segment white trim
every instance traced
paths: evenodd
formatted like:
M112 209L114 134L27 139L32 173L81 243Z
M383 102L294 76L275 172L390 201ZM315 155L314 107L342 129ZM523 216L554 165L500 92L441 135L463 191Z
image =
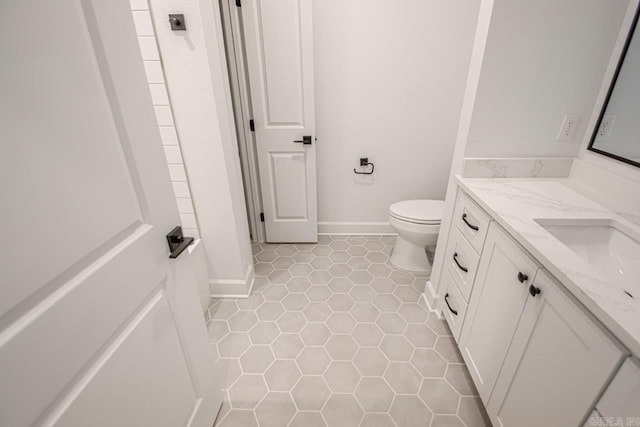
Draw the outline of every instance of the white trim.
M397 234L391 225L387 222L318 222L318 234L321 235L397 235Z
M211 295L208 283L209 278L209 274L207 266L206 256L204 250L204 244L201 239L196 239L193 244L188 247L189 256L200 299L201 305L204 313L208 308L210 303Z
M431 280L428 280L425 287L425 291L423 292L422 296L426 304L428 310L438 315L439 318L442 318L440 310L436 309L438 306L438 302L439 298L433 287Z
M264 223L259 218L263 208L256 148L255 133L250 130L250 121L253 115L250 97L244 50L244 41L241 26L241 15L233 0L220 0L225 49L228 61L228 68L234 117L239 151L245 198L252 240L253 242L265 242L265 230Z
M247 270L244 279L209 279L209 285L212 298L248 298L251 294L255 281L255 274L253 265L250 265Z

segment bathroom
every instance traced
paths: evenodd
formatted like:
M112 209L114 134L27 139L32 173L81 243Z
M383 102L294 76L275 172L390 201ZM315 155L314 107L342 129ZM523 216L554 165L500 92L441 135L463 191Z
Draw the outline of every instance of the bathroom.
M633 38L640 3L636 0L459 1L173 0L66 1L59 4L31 0L6 2L0 49L7 62L0 75L6 165L2 173L3 210L11 244L2 249L0 326L0 425L335 426L548 426L638 425L640 421L640 312L638 274L640 238L640 167L633 117L637 116L638 37Z

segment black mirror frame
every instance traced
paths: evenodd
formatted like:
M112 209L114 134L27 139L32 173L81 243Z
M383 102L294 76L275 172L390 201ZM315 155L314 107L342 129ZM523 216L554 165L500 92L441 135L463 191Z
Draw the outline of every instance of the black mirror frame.
M609 87L596 124L593 131L589 144L587 148L588 150L599 154L625 163L633 166L640 167L640 163L612 153L598 149L593 147L596 137L611 97L625 58L630 44L636 29L640 14L640 2L639 2L628 34L619 60Z

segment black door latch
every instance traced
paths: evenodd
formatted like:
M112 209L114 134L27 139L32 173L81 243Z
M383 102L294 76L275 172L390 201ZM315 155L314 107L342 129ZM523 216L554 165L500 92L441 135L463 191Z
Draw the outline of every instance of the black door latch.
M298 140L292 141L295 143L301 143L305 145L311 145L312 143L312 136L304 136L303 135L302 140Z
M182 230L181 226L176 226L170 233L166 235L169 249L171 253L169 258L177 258L187 247L193 243L195 239L192 237L185 237Z

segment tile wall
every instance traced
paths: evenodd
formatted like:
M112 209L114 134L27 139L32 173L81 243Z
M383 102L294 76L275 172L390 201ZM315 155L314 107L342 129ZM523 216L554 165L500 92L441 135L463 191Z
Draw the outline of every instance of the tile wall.
M180 146L180 141L173 117L172 108L163 71L162 60L159 51L149 5L147 0L130 0L131 8L145 71L166 158L181 220L181 224L185 235L199 238L200 235Z

